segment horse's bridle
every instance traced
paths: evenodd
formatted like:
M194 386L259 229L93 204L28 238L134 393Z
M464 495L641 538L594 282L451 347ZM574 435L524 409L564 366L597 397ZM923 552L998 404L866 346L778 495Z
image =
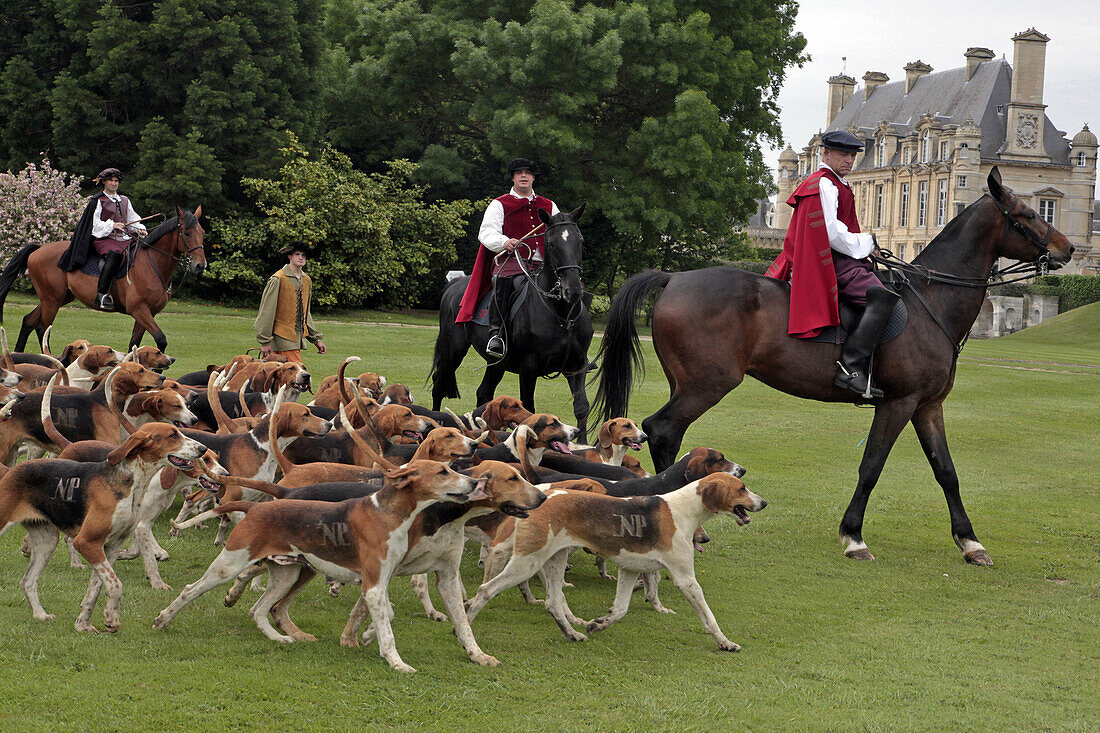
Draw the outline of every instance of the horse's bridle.
M171 251L165 250L153 244L142 242L142 248L146 250L153 249L169 256L179 262L189 263L192 259L190 253L204 247L201 243L189 248L181 255L176 253L178 246ZM146 252L150 265L168 296L171 297L174 289L170 281L166 282L153 260ZM184 242L185 224L184 217L180 216L176 228L177 242ZM179 284L186 278L189 268L185 268Z
M1012 212L1020 202L1018 195L1013 194L1012 205L1003 207L998 204L998 209L1004 217L1008 226L1014 230L1040 251L1040 260L1049 259L1049 243L1055 230L1052 224L1048 221L1045 236L1041 239L1029 228L1021 223Z

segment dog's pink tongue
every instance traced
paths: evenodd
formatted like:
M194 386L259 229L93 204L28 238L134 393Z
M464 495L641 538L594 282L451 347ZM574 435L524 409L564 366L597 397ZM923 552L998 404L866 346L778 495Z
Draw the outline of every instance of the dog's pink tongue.
M703 548L701 544L693 541L693 547L697 552L701 553L703 552Z
M554 449L562 453L571 454L571 452L567 444L566 444L561 441L552 441L550 444Z

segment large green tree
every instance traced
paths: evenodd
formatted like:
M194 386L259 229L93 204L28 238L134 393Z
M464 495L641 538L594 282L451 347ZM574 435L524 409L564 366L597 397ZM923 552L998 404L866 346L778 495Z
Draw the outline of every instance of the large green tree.
M201 203L213 214L244 198L240 179L274 172L287 128L308 143L315 142L318 87L327 56L323 34L324 0L33 0L4 4L0 13L0 101L6 109L0 120L0 158L13 168L44 150L65 169L90 175L110 164L127 172L126 190L139 201L142 213L168 209L175 203L191 207Z
M326 103L330 138L361 164L374 166L391 157L409 157L421 163L419 175L436 195L477 197L501 191L503 162L515 155L537 158L552 174L537 185L567 209L586 200L594 214L587 224L588 277L612 285L617 275L647 266L680 267L701 264L725 253L733 222L745 219L772 184L759 146L780 141L776 99L786 68L803 61L804 38L792 30L797 3L787 0L632 0L577 3L560 0L467 3L456 0L333 0L327 35L338 46Z

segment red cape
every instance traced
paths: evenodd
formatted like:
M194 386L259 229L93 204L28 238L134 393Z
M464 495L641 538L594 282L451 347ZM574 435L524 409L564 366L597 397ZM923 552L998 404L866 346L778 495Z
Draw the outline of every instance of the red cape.
M839 325L838 285L818 190L822 172L818 171L801 183L786 202L795 208L784 242L783 250L765 273L768 277L791 282L791 292L788 329L789 335L801 338L813 338L825 327Z
M478 250L470 279L460 302L460 307L455 323L463 323L472 320L478 302L484 293L490 289L495 254L479 243Z

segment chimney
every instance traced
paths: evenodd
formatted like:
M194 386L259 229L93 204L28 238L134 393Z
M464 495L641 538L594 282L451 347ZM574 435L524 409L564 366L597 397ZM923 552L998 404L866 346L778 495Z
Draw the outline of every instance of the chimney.
M918 78L927 74L933 70L932 67L919 60L906 65L904 68L906 72L906 84L905 93L908 94L912 89Z
M1043 100L1045 69L1045 51L1049 37L1032 28L1013 36L1014 52L1010 98L1007 108L1006 133L1006 146L1004 153L1011 157L1036 158L1043 162L1049 161L1044 145L1045 107Z
M889 81L889 77L885 73L873 71L867 71L862 78L865 83L865 101L870 97L875 88Z
M827 115L825 129L829 127L845 105L851 98L857 81L849 76L842 74L829 78L828 83L829 89Z
M966 73L966 80L969 81L973 76L980 64L994 58L994 54L990 49L978 47L972 47L967 49L964 55L967 60Z

